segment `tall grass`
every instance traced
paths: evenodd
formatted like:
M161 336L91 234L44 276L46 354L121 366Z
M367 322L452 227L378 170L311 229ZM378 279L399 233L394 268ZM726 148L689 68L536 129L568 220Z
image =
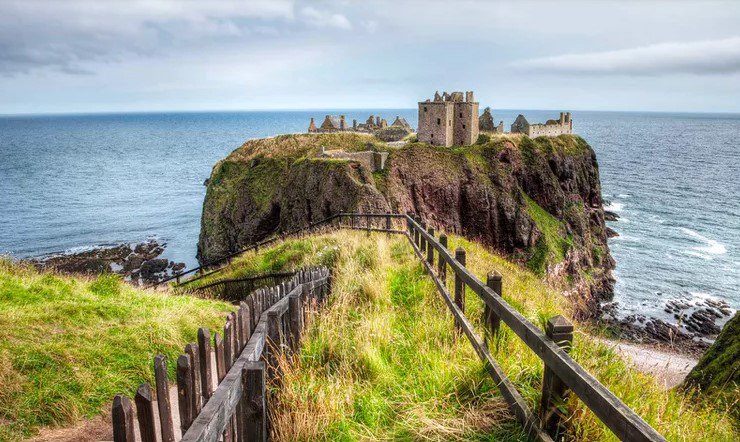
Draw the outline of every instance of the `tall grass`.
M315 318L304 337L301 353L285 363L285 379L273 391L273 400L279 404L273 416L273 435L280 440L520 440L524 438L467 340L453 332L452 317L404 238L347 231L300 240L314 243L296 262L311 263L319 260L310 250L334 249L335 277L333 289L327 308ZM642 374L607 346L600 344L587 324L577 323L572 357L670 440L723 441L737 440L738 435L726 406L698 401L679 391L665 391L652 376ZM460 246L466 248L468 268L483 281L490 270L502 272L504 299L540 328L555 314L569 316L574 306L560 292L545 284L538 275L462 238L451 236L450 250ZM490 345L497 360L533 410L539 405L543 363L504 325L499 335ZM569 401L568 438L575 440L617 440L612 433L573 395ZM467 292L466 313L482 335L483 304L473 292ZM261 257L249 260L251 266L267 266ZM290 255L295 249L288 241L279 247Z
M198 326L222 327L225 314L232 307L226 303L134 289L114 276L102 276L95 278L77 278L36 271L31 267L0 259L0 440L17 440L32 435L39 427L68 425L87 417L91 417L108 408L115 393L123 392L132 397L139 382L153 382L152 358L159 353L167 355L172 375L175 360L186 342L195 341Z

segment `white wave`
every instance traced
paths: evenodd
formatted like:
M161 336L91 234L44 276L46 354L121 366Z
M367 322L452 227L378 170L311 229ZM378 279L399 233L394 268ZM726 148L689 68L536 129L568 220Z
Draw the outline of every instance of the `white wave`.
M631 195L629 194L618 194L617 197L625 199L631 197Z
M712 256L701 253L694 250L686 250L681 252L683 253L683 254L700 258L706 260L712 260L713 258Z
M620 212L624 209L624 204L620 202L612 201L612 202L603 208L606 210L614 212Z
M725 245L716 240L708 238L693 230L687 228L681 227L680 230L697 240L704 243L704 245L700 246L693 247L692 249L700 253L704 254L715 255L720 255L728 253Z

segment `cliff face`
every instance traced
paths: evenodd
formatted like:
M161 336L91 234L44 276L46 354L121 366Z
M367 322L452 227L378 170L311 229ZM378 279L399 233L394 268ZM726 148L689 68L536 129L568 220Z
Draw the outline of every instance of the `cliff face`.
M533 270L559 282L574 296L583 316L597 313L599 300L608 299L612 293L611 269L614 265L607 246L598 169L594 151L578 136L530 139L525 137L499 136L482 144L461 148L441 148L413 142L401 148L391 148L375 138L354 134L306 134L250 141L214 167L204 206L198 258L206 262L277 231L289 229L322 219L340 211L415 212L436 227L474 239L527 265ZM372 173L356 163L315 157L321 148L353 151L371 148L390 152L384 171Z

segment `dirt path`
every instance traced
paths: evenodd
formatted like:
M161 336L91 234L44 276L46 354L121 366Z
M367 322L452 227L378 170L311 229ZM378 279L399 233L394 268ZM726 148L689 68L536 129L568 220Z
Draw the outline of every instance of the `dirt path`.
M612 348L619 354L623 356L636 367L639 371L653 375L658 383L666 390L674 387L680 384L693 367L697 364L698 359L688 356L670 352L647 345L645 345L600 339L600 341Z

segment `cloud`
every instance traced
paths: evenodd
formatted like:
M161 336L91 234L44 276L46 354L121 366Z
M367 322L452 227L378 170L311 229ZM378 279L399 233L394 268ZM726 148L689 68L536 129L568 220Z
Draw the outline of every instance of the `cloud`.
M0 75L12 76L38 69L48 68L67 73L90 73L85 65L90 63L113 62L144 56L165 56L176 53L173 48L183 47L190 51L212 44L224 44L228 41L244 41L257 36L275 35L273 24L287 24L295 19L295 6L292 0L221 0L199 1L163 0L113 0L109 1L87 0L3 0L0 4Z
M327 12L323 12L313 7L302 7L301 14L309 24L319 27L332 27L345 30L352 29L352 24L348 18L343 14Z
M740 37L731 37L726 39L690 42L668 42L627 49L577 54L568 54L513 62L510 66L519 71L543 73L595 75L634 75L655 76L675 74L731 74L740 72Z

